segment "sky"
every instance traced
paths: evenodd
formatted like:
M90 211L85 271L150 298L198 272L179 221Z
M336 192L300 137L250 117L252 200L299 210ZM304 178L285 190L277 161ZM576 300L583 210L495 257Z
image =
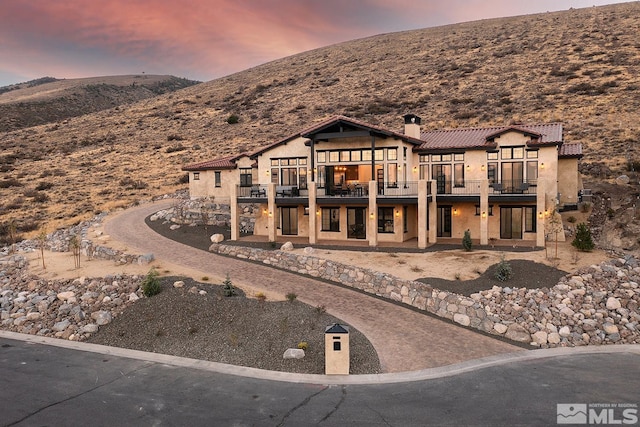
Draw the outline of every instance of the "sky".
M488 18L520 15L617 3L610 0L308 0L0 0L0 87L43 77L72 78L130 74L169 74L194 80L207 81L290 55L341 42L386 33L445 25Z

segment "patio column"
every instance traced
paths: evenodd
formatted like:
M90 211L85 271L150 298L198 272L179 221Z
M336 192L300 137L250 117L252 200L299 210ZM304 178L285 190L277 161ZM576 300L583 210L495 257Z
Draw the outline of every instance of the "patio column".
M489 210L488 195L489 191L488 180L486 179L481 181L480 186L480 213L481 211L480 220L480 245L488 245L488 232Z
M267 222L268 226L269 242L275 242L276 240L277 232L276 228L277 220L277 215L275 199L276 193L276 183L269 183L267 188L268 202L268 215Z
M427 235L428 231L428 225L427 221L428 211L428 181L424 180L419 180L418 183L418 249L424 249L427 247L428 237Z
M369 215L367 231L369 243L369 246L373 247L377 246L377 200L377 182L373 180L369 182L369 205L368 207Z
M546 203L545 180L538 180L536 188L537 193L536 194L536 246L540 247L544 247L546 243L545 234L545 215Z
M315 182L310 182L308 192L309 213L308 217L309 225L309 244L311 245L316 244L317 240L317 218L318 218L316 213L317 209L316 199L317 195L317 187Z
M239 240L239 219L240 221L239 213L237 197L237 187L235 183L229 183L230 205L230 219L231 231L230 240L235 241Z
M432 201L429 205L429 220L428 241L431 243L436 243L437 241L437 182L434 180L429 181L431 191Z

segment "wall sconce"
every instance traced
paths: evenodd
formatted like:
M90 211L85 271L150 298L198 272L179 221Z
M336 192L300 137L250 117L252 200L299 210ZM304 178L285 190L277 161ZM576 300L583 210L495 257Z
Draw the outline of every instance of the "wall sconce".
M316 214L318 216L320 216L320 212L321 213L319 209L317 209Z
M398 165L397 169L400 170L402 169L402 166L400 165Z
M485 165L483 165L485 164L481 165L481 170L484 171L485 169Z
M372 211L370 214L370 218L373 219L374 219L374 214Z
M470 171L470 165L466 165L466 170L469 171Z
M417 173L418 169L418 168L414 166L412 170L413 170L413 173Z
M270 171L268 170L266 170L265 173L266 176L269 176L270 175Z
M268 212L267 209L263 209L263 214L266 215L267 215Z
M398 217L400 216L400 211L398 210L395 211L395 216Z
M540 169L544 169L544 163L541 163L540 165Z
M545 210L545 217L548 217L549 215L549 214L548 210Z
M543 217L543 213L541 212L539 212L539 219L542 219Z
M458 209L454 209L453 212L453 213L456 217L458 214Z
M482 218L486 218L486 213L484 210L482 213Z
M273 216L272 212L270 211L269 210L268 216L271 217Z

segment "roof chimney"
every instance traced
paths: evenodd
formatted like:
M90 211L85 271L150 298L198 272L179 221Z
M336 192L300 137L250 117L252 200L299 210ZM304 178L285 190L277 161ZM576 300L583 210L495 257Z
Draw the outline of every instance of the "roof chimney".
M421 119L419 116L412 114L407 114L403 116L405 125L404 132L405 135L416 139L420 139L421 127L420 129Z

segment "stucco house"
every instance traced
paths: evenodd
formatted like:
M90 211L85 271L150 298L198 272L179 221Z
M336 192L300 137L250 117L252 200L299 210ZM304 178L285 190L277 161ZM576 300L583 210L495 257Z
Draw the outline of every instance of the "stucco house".
M239 206L246 203L260 204L260 214L255 223L254 233L275 241L278 236L297 236L307 238L309 244L331 241L366 240L371 247L383 242L399 243L413 240L420 249L436 242L462 238L466 229L482 245L494 239L508 239L543 246L552 214L563 207L576 206L582 185L577 165L583 151L580 143L564 144L562 124L555 123L443 130L422 130L420 117L410 114L404 116L404 132L398 132L342 116L335 116L253 152L185 166L182 170L189 171L189 189L191 198L210 197L230 204L232 239L239 239Z

